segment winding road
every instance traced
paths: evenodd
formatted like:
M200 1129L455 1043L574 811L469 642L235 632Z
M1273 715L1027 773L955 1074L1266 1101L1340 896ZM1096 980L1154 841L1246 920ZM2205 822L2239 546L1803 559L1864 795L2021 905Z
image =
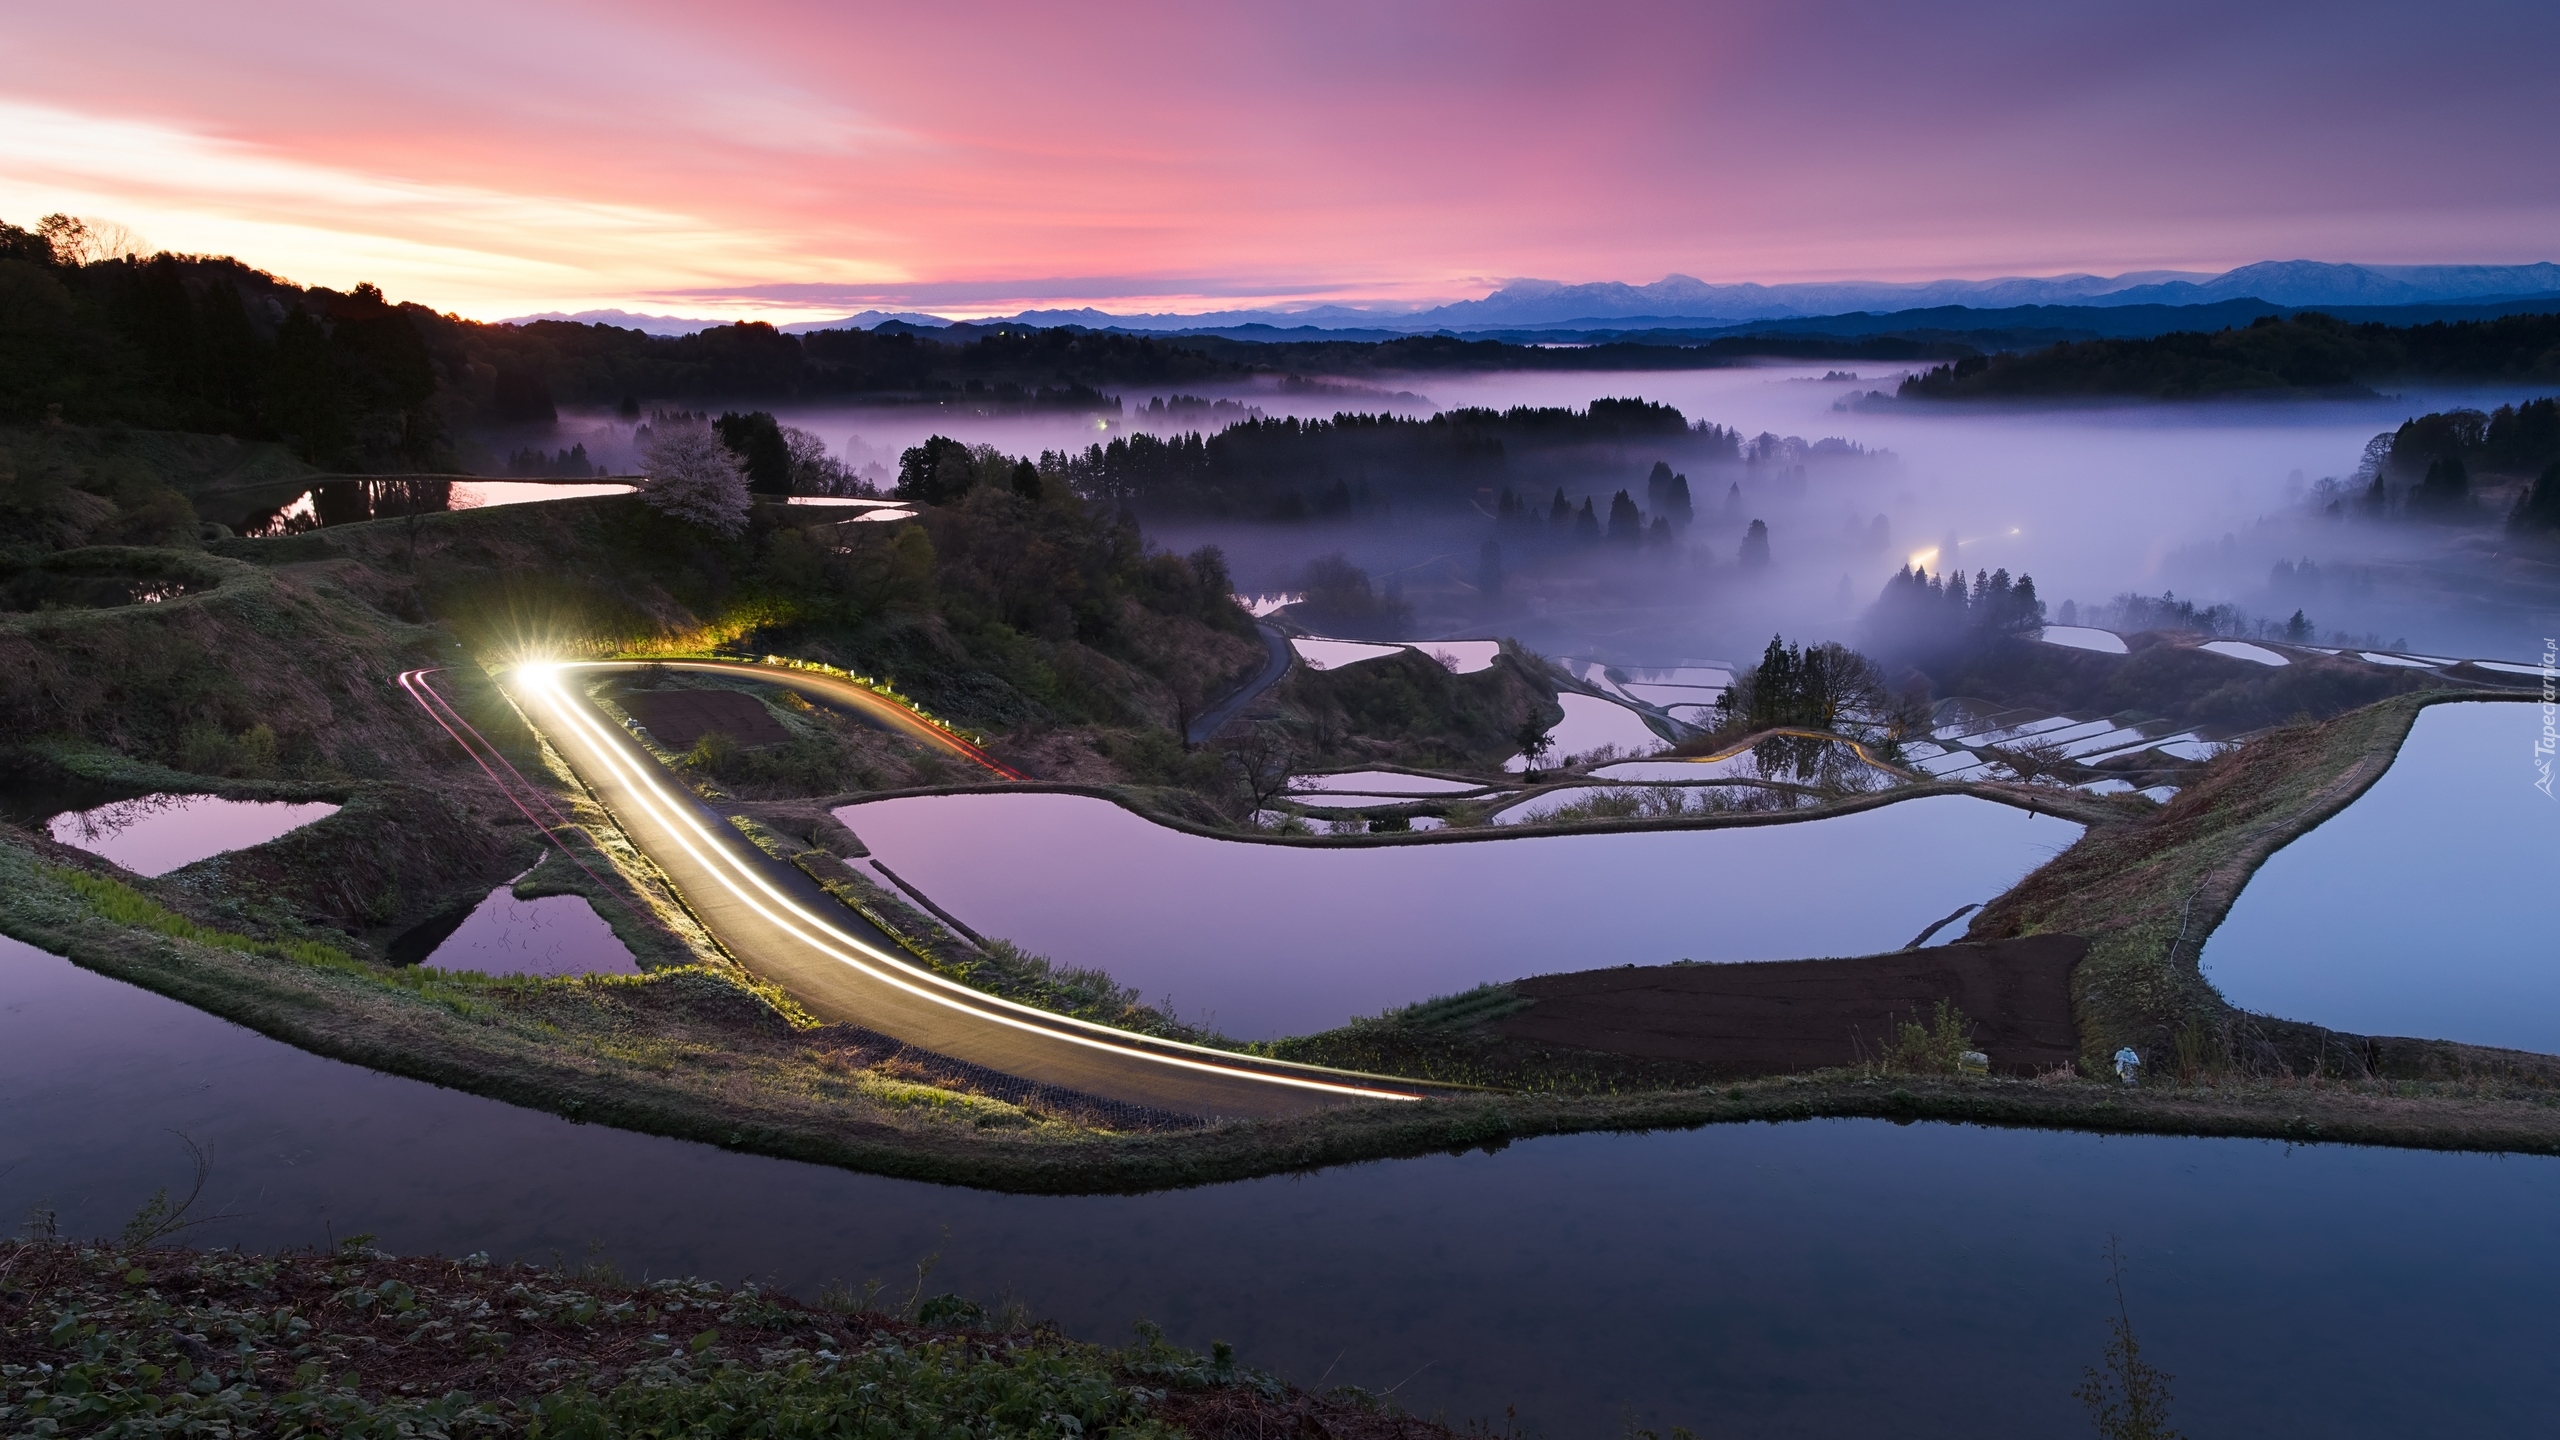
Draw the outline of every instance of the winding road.
M1140 1035L1039 1010L971 989L925 969L803 874L767 855L690 792L586 694L585 681L602 671L640 668L624 661L519 666L501 680L522 710L718 942L750 970L779 985L820 1018L856 1025L938 1054L1029 1081L1124 1103L1208 1118L1274 1118L1353 1102L1420 1099L1430 1090L1406 1082L1270 1061ZM902 731L1011 775L968 742L898 707L861 687L819 673L725 662L668 662L670 668L711 669L858 706Z
M1205 744L1216 736L1244 707L1283 677L1294 659L1294 651L1288 638L1276 628L1263 624L1256 626L1266 646L1266 661L1261 671L1241 688L1192 722L1185 733L1191 745Z

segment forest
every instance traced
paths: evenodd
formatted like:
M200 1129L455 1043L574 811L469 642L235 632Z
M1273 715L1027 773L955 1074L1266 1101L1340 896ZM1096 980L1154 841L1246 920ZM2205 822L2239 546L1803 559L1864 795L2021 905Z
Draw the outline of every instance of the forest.
M2524 314L2481 320L2394 327L2378 323L2350 324L2323 313L2305 311L2290 318L2264 316L2243 327L2210 332L2180 332L2147 339L2105 339L2061 343L2027 352L1965 357L1904 379L1898 394L1904 400L2024 399L2115 396L2169 400L2217 397L2338 397L2371 395L2371 384L2396 379L2560 379L2560 314Z
M2483 502L2508 482L2521 482L2504 515L2510 530L2539 533L2560 530L2560 398L2545 397L2484 412L2470 408L2424 414L2374 438L2356 475L2348 481L2323 480L2313 493L2313 505L2331 515L2459 522L2498 518Z
M1546 463L1638 467L1665 456L1739 460L1742 438L1719 425L1689 422L1677 408L1640 399L1597 399L1587 408L1458 409L1419 419L1385 414L1338 414L1330 419L1253 418L1208 435L1133 435L1075 453L1044 453L1038 468L1087 496L1130 503L1149 513L1214 515L1285 520L1373 513L1399 504L1490 502L1496 489L1536 480Z
M1122 403L1105 388L1275 384L1284 390L1359 390L1304 376L1450 370L1690 368L1729 364L1772 350L1764 338L1685 346L1615 344L1563 350L1429 335L1389 341L1258 344L1207 336L1149 337L1068 327L955 326L945 333L901 324L796 335L752 322L676 337L564 320L498 325L464 320L357 285L345 293L297 285L231 258L171 255L91 257L76 220L53 215L32 230L0 223L0 423L114 424L284 442L308 463L339 472L460 471L463 439L494 428L549 424L564 406L620 411L827 399L962 406L989 413L1053 409L1118 415ZM1256 506L1272 469L1322 451L1329 477L1306 500L1312 506L1339 480L1348 494L1375 468L1415 461L1437 486L1482 483L1500 448L1623 440L1653 421L1612 411L1568 421L1562 412L1419 423L1355 417L1302 429L1271 421L1231 437L1213 461L1151 455L1108 463L1170 506ZM1926 353L1900 341L1813 341L1815 351L1844 358L1908 358ZM509 450L505 469L570 474L571 460Z

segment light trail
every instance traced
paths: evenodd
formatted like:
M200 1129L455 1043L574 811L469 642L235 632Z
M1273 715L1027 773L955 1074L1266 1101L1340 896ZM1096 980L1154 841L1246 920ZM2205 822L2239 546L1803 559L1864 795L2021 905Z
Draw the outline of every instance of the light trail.
M395 682L434 719L545 839L619 902L622 897L567 847L550 828L534 815L470 744L447 722L446 715L479 738L493 756L565 827L570 823L487 740L424 678L434 670L413 670L400 673Z
M1019 781L1027 778L988 755L985 751L908 706L867 687L824 671L716 660L669 660L655 662L668 668L737 675L790 688L808 687L844 701L884 720L909 737L939 747L988 770L1002 780Z
M1849 746L1859 758L1869 764L1906 778L1912 778L1912 772L1876 757L1860 740L1833 732L1791 727L1778 727L1756 734L1727 750L1714 755L1676 758L1668 763L1709 764L1732 758L1755 747L1759 742L1772 736L1788 736L1835 741Z
M990 1023L1072 1045L1187 1071L1356 1099L1420 1100L1421 1094L1281 1073L1236 1063L1235 1058L1207 1047L1149 1037L1042 1010L971 989L896 958L809 912L712 835L695 806L678 800L630 756L628 745L559 688L560 671L603 666L591 663L519 666L517 677L547 704L557 721L583 735L692 860L740 904L814 952L913 997Z

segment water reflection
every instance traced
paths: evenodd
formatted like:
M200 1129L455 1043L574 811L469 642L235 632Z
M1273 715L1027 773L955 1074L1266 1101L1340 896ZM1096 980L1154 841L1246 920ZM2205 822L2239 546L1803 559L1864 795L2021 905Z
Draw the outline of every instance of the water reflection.
M157 876L221 853L264 843L337 812L339 805L323 802L242 801L201 794L154 793L52 816L44 827L56 842L95 853L138 875Z
M548 977L590 974L638 974L635 958L585 898L569 894L520 900L510 884L496 888L465 916L422 961L433 968L490 974Z
M1666 744L1646 723L1637 711L1612 700L1566 691L1556 697L1564 716L1547 734L1551 749L1544 758L1547 763L1560 765L1569 760L1603 754L1633 756L1652 753ZM1505 769L1516 774L1527 770L1526 756L1514 756L1505 763Z
M592 1246L633 1275L762 1276L809 1297L830 1280L910 1282L917 1259L939 1254L930 1285L992 1300L1011 1295L1085 1339L1119 1338L1142 1316L1198 1349L1215 1337L1300 1384L1393 1388L1407 1409L1500 1423L1507 1404L1532 1435L1616 1434L1624 1423L1770 1436L2065 1434L2085 1423L2067 1390L2106 1342L2101 1248L2120 1236L2145 1357L2176 1375L2176 1418L2189 1434L2527 1434L2544 1425L2550 1294L2560 1281L2560 1160L1852 1122L1571 1138L1138 1197L1007 1197L851 1174L583 1125L321 1059L0 938L0 1214L54 1208L66 1235L112 1234L157 1187L185 1178L176 1128L212 1150L211 1207L233 1216L191 1237L201 1243L288 1247L369 1231L394 1252L576 1260ZM2303 1324L2303 1315L2360 1315L2366 1324Z
M100 609L164 602L206 589L208 585L166 576L71 573L30 567L0 579L0 611L19 612L71 609Z
M232 528L243 537L270 538L304 533L327 527L378 519L634 492L631 484L471 479L431 475L325 480L285 503L245 514Z
M976 930L1075 966L1097 968L1237 1037L1259 1038L1326 1028L1361 1014L1524 975L1618 964L1850 955L1889 951L1956 906L1988 899L2079 836L2080 826L1970 797L1940 795L1807 822L1733 829L1573 835L1335 850L1219 840L1160 827L1107 801L1074 795L1004 793L899 798L846 807L836 813L892 868Z
M2360 1033L2422 1037L2560 1053L2560 952L2549 907L2552 862L2560 853L2560 805L2535 787L2534 746L2543 731L2540 707L2520 702L2471 702L2433 706L2422 712L2388 772L2348 808L2273 856L2252 878L2202 954L2207 974L2232 1002L2248 1009Z

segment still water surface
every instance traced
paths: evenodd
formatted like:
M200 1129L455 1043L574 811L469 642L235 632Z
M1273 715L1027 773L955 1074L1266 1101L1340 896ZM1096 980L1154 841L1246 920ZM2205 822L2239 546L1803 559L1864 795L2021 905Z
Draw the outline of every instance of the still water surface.
M2534 746L2542 731L2541 708L2531 703L2475 702L2433 706L2422 712L2387 773L2348 808L2275 854L2252 878L2202 954L2205 972L2232 1002L2247 1009L2359 1033L2432 1038L2560 1053L2560 932L2551 905L2554 863L2560 860L2560 803L2537 788Z
M1159 826L1105 800L1064 794L998 793L899 798L846 807L835 812L890 867L972 928L1075 967L1102 969L1152 1000L1169 995L1178 1014L1249 1040L1319 1030L1367 1013L1527 975L1619 965L1857 955L1894 949L1953 908L1989 899L2078 838L2080 826L1967 796L1932 796L1847 815L1769 827L1560 836L1351 849L1302 848L1206 838Z
M156 793L54 815L45 824L54 841L97 854L138 875L158 876L221 853L262 844L337 812L339 805L325 802L239 801L211 795Z
M517 898L511 884L496 887L422 962L429 967L487 974L553 977L588 974L638 974L638 963L585 897L557 895L528 899Z
M1231 1339L1245 1359L1303 1383L1394 1388L1408 1409L1500 1421L1509 1404L1531 1435L1614 1436L1623 1417L1723 1436L2084 1434L2069 1388L2106 1343L2102 1247L2120 1237L2145 1358L2175 1374L2176 1421L2190 1434L2525 1434L2546 1424L2560 1258L2560 1161L1845 1121L1569 1138L1139 1197L1006 1197L847 1173L588 1126L321 1059L0 938L0 1214L54 1207L66 1235L111 1233L160 1185L185 1185L178 1129L212 1148L211 1206L231 1216L197 1233L198 1242L285 1247L370 1231L393 1251L577 1259L594 1249L634 1274L761 1278L809 1295L832 1280L888 1279L903 1294L918 1258L940 1254L927 1289L1018 1300L1079 1336L1112 1340L1146 1316L1190 1346Z

